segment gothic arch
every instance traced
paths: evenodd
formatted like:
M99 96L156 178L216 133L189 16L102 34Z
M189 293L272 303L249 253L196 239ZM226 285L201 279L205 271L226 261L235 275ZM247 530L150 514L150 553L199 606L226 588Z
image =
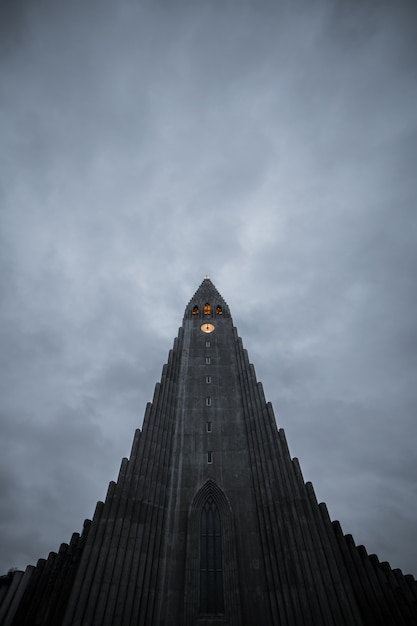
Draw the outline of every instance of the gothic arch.
M212 480L207 480L196 493L189 510L187 530L187 550L185 580L185 626L193 626L199 623L200 595L200 526L202 510L206 503L211 499L215 504L220 515L221 523L221 538L223 561L224 611L224 615L218 623L234 626L241 624L241 615L236 549L234 523L232 510L229 502L223 490ZM215 625L217 620L212 617L208 623Z

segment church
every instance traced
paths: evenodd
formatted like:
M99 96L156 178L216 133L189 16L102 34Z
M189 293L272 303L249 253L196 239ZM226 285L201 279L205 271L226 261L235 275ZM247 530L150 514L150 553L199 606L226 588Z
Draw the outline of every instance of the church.
M233 323L229 307L207 276L187 305L181 327L156 386L152 402L147 405L142 429L135 432L130 458L123 459L117 481L110 483L105 501L97 503L93 519L85 521L82 534L74 533L69 544L62 544L57 552L22 571L12 572L0 578L0 626L396 626L417 624L417 584L414 578L368 554L363 546L356 546L352 537L343 533L339 522L330 520L325 504L317 502L311 482L305 483L297 459L290 457L283 429L278 429L271 404L266 402L261 384Z

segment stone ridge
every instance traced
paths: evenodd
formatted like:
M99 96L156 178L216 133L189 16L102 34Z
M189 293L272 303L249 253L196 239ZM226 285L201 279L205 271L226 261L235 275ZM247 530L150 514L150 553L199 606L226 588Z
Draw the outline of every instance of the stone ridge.
M210 302L213 306L214 305L220 304L226 312L230 315L230 311L228 306L226 302L209 278L204 278L202 282L197 290L194 295L189 302L186 308L186 313L188 309L198 301L201 304L206 301Z

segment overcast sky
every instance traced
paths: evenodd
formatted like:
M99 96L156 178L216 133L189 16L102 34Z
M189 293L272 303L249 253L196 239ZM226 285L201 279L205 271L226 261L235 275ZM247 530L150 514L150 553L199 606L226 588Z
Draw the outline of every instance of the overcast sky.
M76 0L61 2L3 0L0 19L0 263L1 295L0 328L1 389L0 398L0 573L35 562L78 532L117 475L122 457L126 456L182 320L184 309L206 273L229 304L232 316L291 448L316 493L355 541L407 573L417 574L417 343L416 330L417 216L416 211L417 163L417 13L415 1L327 0L279 2L232 0Z

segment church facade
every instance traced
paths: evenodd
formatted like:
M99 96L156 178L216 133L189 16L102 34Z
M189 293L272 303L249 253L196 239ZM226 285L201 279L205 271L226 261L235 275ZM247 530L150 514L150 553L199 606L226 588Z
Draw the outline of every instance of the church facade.
M331 522L325 505L317 503L311 483L305 483L297 460L290 457L283 430L277 427L272 407L267 401L233 323L228 305L206 277L186 308L183 323L146 411L142 430L136 431L129 459L123 459L117 482L110 483L105 502L98 502L92 521L86 521L81 535L75 533L70 542L23 572L15 572L0 578L0 624L6 626L284 626L392 626L417 624L417 584L412 576L406 576L354 544L352 537L344 535L338 522Z

